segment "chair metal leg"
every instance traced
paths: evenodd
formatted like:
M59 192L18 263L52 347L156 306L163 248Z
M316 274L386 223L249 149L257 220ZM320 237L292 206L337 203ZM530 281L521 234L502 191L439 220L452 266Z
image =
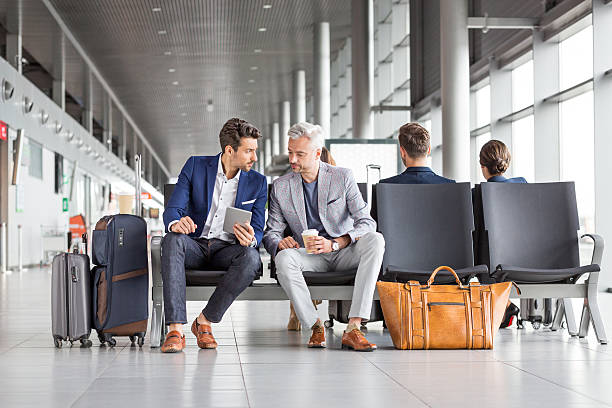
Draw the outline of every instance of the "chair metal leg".
M579 331L579 337L582 338L586 337L588 334L590 319L590 314L588 305L586 299L585 299L582 312Z
M607 344L607 339L604 324L600 312L597 300L598 292L597 287L598 273L594 274L592 273L589 278L588 283L587 299L585 300L585 304L588 308L590 316L597 339L602 344Z
M550 326L551 331L557 331L561 326L565 312L565 309L563 299L558 299L556 303L557 303L557 305L555 313L551 327Z
M163 341L162 335L163 327L163 302L159 301L154 301L153 306L151 322L150 343L152 348L160 347Z
M559 302L563 305L565 318L566 320L568 332L572 336L578 336L578 330L574 313L573 307L572 300L568 298L562 300L562 302Z

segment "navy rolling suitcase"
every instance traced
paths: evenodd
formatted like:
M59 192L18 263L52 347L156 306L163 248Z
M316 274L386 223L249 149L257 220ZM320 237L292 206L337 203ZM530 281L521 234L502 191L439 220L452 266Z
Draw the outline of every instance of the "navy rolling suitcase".
M116 345L115 336L129 336L133 344L137 337L139 346L143 346L148 322L148 297L149 279L147 247L147 228L145 220L135 215L119 214L111 216L106 216L99 220L93 232L92 256L95 267L93 271L93 321L101 344Z

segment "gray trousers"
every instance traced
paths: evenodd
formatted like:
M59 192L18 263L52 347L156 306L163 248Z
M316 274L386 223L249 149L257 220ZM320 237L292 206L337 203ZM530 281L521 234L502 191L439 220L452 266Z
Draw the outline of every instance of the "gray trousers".
M349 270L357 268L351 306L348 318L359 317L365 320L369 320L375 287L383 259L385 244L383 236L376 232L370 232L361 237L358 241L340 250L325 254L307 254L305 248L295 249L286 249L278 252L275 258L276 269L279 282L292 302L296 313L302 324L310 329L318 319L318 314L311 300L311 296L302 273L304 271L324 273L333 270Z

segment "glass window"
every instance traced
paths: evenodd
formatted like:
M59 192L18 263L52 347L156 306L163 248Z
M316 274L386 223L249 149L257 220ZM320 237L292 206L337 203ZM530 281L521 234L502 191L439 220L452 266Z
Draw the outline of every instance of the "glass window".
M43 176L42 165L42 145L39 144L31 140L28 141L29 149L29 175L36 178L42 180Z
M533 60L529 60L529 61L512 70L512 105L513 113L533 104L534 102L534 89L533 66Z
M529 182L534 182L535 178L535 160L534 151L535 147L534 136L534 117L531 115L524 118L512 122L511 171L513 177L523 177Z
M593 76L593 30L591 25L563 41L559 43L560 85L560 89L563 90L589 79Z
M561 177L562 181L575 181L576 193L581 232L594 232L594 200L595 196L594 175L594 125L593 92L591 91L560 103Z
M473 183L478 183L485 182L486 180L482 174L480 163L479 154L480 156L480 151L484 144L491 140L491 134L490 132L474 137L475 145L474 170L475 179L474 177Z
M490 93L490 85L487 85L475 91L476 115L476 129L486 125L490 123L491 102Z

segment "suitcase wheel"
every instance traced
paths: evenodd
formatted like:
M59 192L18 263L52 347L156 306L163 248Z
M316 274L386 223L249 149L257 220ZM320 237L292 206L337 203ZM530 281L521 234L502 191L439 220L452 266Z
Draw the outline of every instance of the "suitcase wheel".
M106 341L110 347L114 347L116 344L116 340L114 338L110 337L106 339Z
M98 338L100 343L100 345L104 345L106 340L105 341L105 337L101 334L98 334Z
M134 345L136 340L136 336L135 335L131 335L130 337L129 335L130 342L131 340L132 345Z
M145 335L145 333L139 333L138 336L138 346L141 347L144 345Z
M102 345L103 344L108 344L108 346L113 347L116 345L116 341L112 336L112 334L105 333L103 334L99 334L99 339Z
M54 344L56 348L62 348L63 343L61 338L55 337L54 335L53 341L54 339Z
M87 338L80 338L81 348L88 348L92 346L92 341Z
M327 328L332 328L334 326L334 322L332 318L329 318L331 319L325 321L324 323L324 327Z
M522 329L524 328L523 321L521 319L517 319L517 329Z
M532 324L533 329L537 330L540 329L541 325L541 322L539 321L533 321Z

